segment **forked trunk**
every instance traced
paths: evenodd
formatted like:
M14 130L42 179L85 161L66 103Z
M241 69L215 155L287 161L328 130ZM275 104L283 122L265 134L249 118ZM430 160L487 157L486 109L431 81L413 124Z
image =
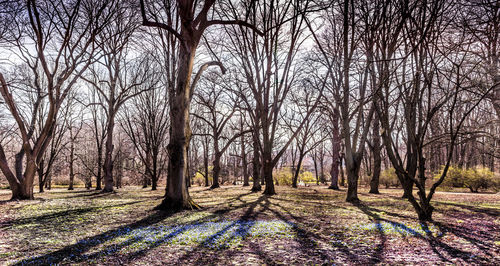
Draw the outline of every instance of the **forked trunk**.
M37 168L33 160L28 160L26 164L26 168L24 174L23 182L11 184L12 194L12 200L30 200L34 199L33 188L33 183Z

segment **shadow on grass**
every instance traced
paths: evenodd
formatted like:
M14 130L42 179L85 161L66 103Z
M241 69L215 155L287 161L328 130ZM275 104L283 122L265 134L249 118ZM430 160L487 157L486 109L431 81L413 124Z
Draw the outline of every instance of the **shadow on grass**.
M403 236L410 235L426 242L437 256L443 261L450 263L452 262L447 256L451 258L459 258L468 263L481 264L490 263L489 259L467 251L451 246L443 241L442 238L446 233L451 233L458 237L462 238L485 252L488 256L495 257L489 251L495 248L491 245L486 244L483 240L474 237L475 234L468 229L464 228L460 229L453 227L446 226L436 222L431 223L431 225L435 225L441 232L438 236L434 236L427 223L421 223L420 225L425 233L423 234L401 223L382 218L377 213L382 211L359 202L359 204L354 205L373 220L380 234L382 234L384 229L381 222L385 222L393 227L393 231L400 233Z
M113 208L136 204L145 201L144 200L140 201L137 201L120 204L104 206L100 207L93 207L73 209L52 213L32 217L15 219L11 220L4 224L0 224L0 228L6 228L14 226L34 223L41 224L50 224L59 223L58 219L63 219L65 222L73 220L78 217L84 214L100 210Z
M134 236L121 243L104 246L102 250L87 254L91 249L99 247L131 232L143 229L148 230L149 227L154 225L171 216L173 213L159 212L155 212L145 218L133 223L121 226L115 229L109 230L100 234L82 239L75 244L64 247L56 251L39 256L33 257L19 261L15 265L34 265L45 264L72 263L78 263L85 262L89 260L118 255L125 261L136 260L144 256L151 250L173 239L177 236L204 222L219 217L221 214L231 210L216 210L214 213L178 227L172 232L155 240L151 241L148 239L148 234L144 235ZM253 222L247 222L235 221L216 233L210 236L201 243L200 247L209 247L229 230L236 226L239 227L230 238L224 240L229 241L238 235L245 236L254 224ZM41 221L64 215L80 215L95 209L96 208L86 208L84 209L67 211L35 218ZM117 254L122 250L128 247L132 247L136 244L140 244L142 240L147 240L147 244L144 248L122 255ZM243 207L252 204L255 206L258 203L246 203L232 209ZM221 249L228 248L228 245L221 245ZM16 221L18 223L28 222L29 218L28 220ZM236 197L239 201L245 194ZM117 205L109 206L109 208L118 206Z
M74 263L83 262L89 259L96 258L102 256L113 255L120 248L122 248L127 245L131 245L136 239L122 243L120 246L109 247L103 252L96 253L89 255L83 255L87 252L103 243L114 239L122 235L124 231L127 231L155 224L165 219L171 215L171 213L160 212L156 212L140 220L133 223L121 226L115 229L110 230L94 236L85 238L72 245L69 245L58 250L47 254L22 260L13 265L25 265L56 264L64 262L72 262Z

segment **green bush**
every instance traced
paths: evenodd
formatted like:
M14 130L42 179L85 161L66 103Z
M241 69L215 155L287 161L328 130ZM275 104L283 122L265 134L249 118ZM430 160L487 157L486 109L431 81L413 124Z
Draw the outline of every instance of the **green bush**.
M443 182L440 187L449 188L460 188L465 187L464 184L465 178L466 180L467 171L461 168L453 166L449 166L447 174L443 181ZM442 172L444 168L444 165L439 172L439 173L432 178L436 181L441 177Z
M292 183L293 174L290 168L288 167L283 167L273 173L273 176L276 183L280 185L290 186Z
M494 191L498 191L500 187L500 178L493 172L489 168L483 167L479 167L475 168L465 169L453 166L450 166L443 182L441 186L448 187L462 187L469 188L471 192L477 193L481 189L493 189ZM434 177L435 181L440 178L442 171L441 169L440 173L436 174Z
M204 186L205 184L205 179L204 175L200 172L198 171L193 178L194 185L195 184L199 186ZM209 183L211 184L213 183L212 172L212 166L209 166Z
M379 183L387 188L392 187L399 187L400 184L396 174L394 168L388 168L384 170L383 170L380 175Z
M311 172L309 171L305 171L301 173L300 172L299 178L301 181L307 184L308 183L316 183L316 179L315 175Z

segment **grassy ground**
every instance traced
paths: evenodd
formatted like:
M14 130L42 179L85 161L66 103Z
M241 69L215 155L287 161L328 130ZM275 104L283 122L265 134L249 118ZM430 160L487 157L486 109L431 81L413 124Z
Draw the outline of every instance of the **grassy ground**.
M438 192L435 196L435 223L420 224L410 205L399 197L401 192L397 190L382 190L380 195L371 195L361 188L360 198L363 204L355 205L344 202L345 191L332 191L323 186L294 189L286 187L278 187L276 196L267 197L259 193L250 193L248 188L232 186L213 190L199 187L191 188L191 196L205 208L199 211L186 211L171 215L151 210L161 202L162 190L154 192L134 187L127 187L113 194L102 194L81 189L72 192L59 188L36 196L37 200L26 202L7 202L11 192L0 189L0 264L140 264L149 265L172 264L234 264L238 265L259 264L372 264L376 263L401 264L500 264L500 195Z

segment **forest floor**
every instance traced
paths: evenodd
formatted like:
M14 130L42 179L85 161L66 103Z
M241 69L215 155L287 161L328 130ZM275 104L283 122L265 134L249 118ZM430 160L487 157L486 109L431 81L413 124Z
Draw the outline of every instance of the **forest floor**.
M136 265L187 264L210 265L286 264L293 265L371 264L469 264L500 265L500 195L438 192L433 201L435 208L434 223L420 224L411 206L399 197L402 191L381 189L381 195L371 195L364 189L360 189L361 204L353 205L344 201L345 191L332 191L323 186L303 187L296 189L278 186L276 195L268 197L258 193L249 193L249 187L225 186L214 191L200 186L190 189L193 200L205 208L197 211L185 211L173 214L153 211L154 207L160 203L164 190L154 191L132 187L119 189L117 193L105 194L79 189L72 191L58 189L35 195L36 201L9 202L9 190L0 190L0 265L81 264L129 264Z

